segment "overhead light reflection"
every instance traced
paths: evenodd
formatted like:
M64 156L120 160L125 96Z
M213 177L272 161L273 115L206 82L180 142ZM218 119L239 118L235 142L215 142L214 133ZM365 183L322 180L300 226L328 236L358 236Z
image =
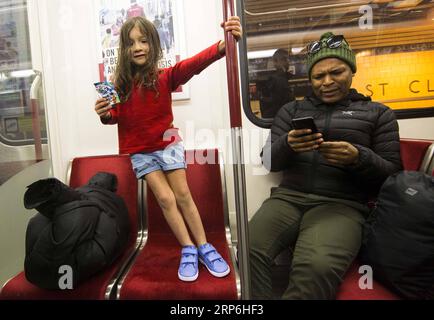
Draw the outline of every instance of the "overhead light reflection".
M269 49L267 50L251 51L247 53L248 59L252 59L267 58L272 57L274 53L275 53L277 49ZM302 47L293 47L295 48L291 48L291 53L295 55L296 54L300 53L304 48Z
M267 58L272 56L276 50L277 49L272 49L268 50L252 51L251 51L247 53L248 59L252 59Z
M10 77L21 78L25 77L29 77L36 74L35 73L34 70L16 70L18 71L14 71L10 72Z

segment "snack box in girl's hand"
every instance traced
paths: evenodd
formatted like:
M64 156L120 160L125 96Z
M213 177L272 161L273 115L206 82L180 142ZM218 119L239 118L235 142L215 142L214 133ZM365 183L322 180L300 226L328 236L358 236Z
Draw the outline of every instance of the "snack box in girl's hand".
M120 103L120 99L118 94L114 88L113 84L109 82L98 82L94 84L98 94L100 97L108 99L110 101L110 105L114 106L116 104Z

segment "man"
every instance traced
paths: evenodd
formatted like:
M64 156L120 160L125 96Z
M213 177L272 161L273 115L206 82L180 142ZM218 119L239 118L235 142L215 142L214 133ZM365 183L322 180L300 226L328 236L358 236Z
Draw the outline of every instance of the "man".
M7 41L6 44L6 50L8 54L10 60L12 60L16 61L17 57L18 57L18 53L12 46L11 42Z
M102 45L103 49L107 49L112 47L113 45L112 30L111 28L107 28L106 30L106 34L103 39L102 41Z
M283 171L283 179L279 187L272 189L270 198L265 201L249 223L252 291L253 298L272 299L271 272L270 268L275 256L291 247L293 257L289 275L289 285L281 298L288 299L333 299L345 273L357 254L361 244L362 226L369 211L366 205L369 196L374 196L385 179L402 168L400 153L398 125L392 110L382 104L373 102L350 87L356 70L356 61L354 53L343 36L336 36L329 32L308 46L307 69L314 94L301 101L294 101L284 105L274 119L269 140L263 150L263 163L272 171ZM291 119L312 116L320 133L312 134L309 129L293 130Z
M290 101L294 100L294 97L289 86L288 79L289 81L290 76L288 72L289 64L289 54L287 50L283 49L277 49L272 58L275 69L272 75L268 79L263 89L261 100L261 118L273 118L282 106Z

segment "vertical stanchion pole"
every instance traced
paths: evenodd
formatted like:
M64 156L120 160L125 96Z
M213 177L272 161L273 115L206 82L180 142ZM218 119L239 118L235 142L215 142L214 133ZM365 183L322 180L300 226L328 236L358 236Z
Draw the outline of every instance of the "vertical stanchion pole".
M30 89L30 98L32 118L32 128L34 141L35 151L35 158L37 162L43 160L42 149L41 131L40 124L38 96L38 90L40 86L41 82L41 75L37 72Z
M235 198L237 226L238 252L238 262L240 274L241 286L241 299L246 300L251 299L250 292L250 279L249 254L248 219L245 174L243 147L240 92L238 73L238 61L236 47L236 42L232 34L225 32L226 57L226 61L228 81L228 89L230 113L233 159ZM234 16L234 7L233 0L223 0L224 21L227 21L229 15Z

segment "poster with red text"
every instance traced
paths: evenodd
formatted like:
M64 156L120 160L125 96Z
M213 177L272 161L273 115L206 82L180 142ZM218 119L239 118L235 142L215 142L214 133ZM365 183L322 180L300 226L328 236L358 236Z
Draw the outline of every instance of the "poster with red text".
M101 60L99 67L100 81L110 81L114 73L117 63L120 32L123 23L129 18L136 16L143 16L154 24L158 32L163 52L163 57L159 63L159 68L165 68L173 66L179 61L185 58L185 38L184 29L183 10L181 1L173 0L99 0L98 17L98 30L100 42L99 44ZM180 100L189 99L189 91L188 84L179 87L172 95L173 100Z

